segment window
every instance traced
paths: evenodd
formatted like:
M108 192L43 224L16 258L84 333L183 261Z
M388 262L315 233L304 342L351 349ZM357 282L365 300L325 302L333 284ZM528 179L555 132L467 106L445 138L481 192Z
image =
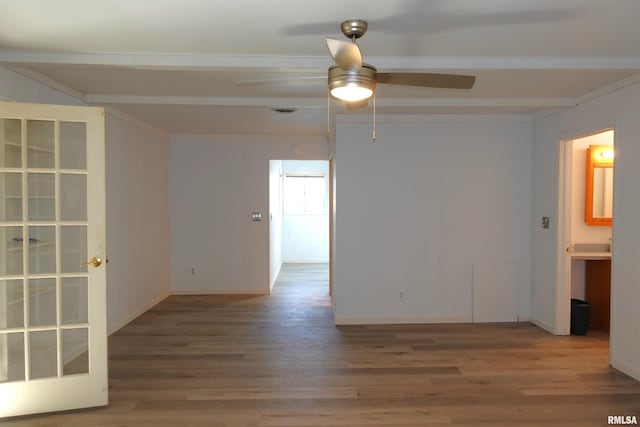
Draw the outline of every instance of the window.
M306 174L286 173L284 183L284 214L325 214L325 177L323 173Z

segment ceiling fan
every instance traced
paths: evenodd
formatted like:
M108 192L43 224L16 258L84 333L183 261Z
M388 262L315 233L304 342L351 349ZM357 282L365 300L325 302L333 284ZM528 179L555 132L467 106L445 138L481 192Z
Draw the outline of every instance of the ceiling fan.
M353 109L367 106L368 100L375 93L376 84L386 84L433 88L456 89L471 89L476 81L475 76L450 74L403 72L378 72L375 66L363 62L361 53L356 41L366 33L369 24L364 20L358 19L350 19L341 23L341 32L351 41L345 41L327 38L326 43L335 64L329 68L327 81L330 95L345 102L348 109ZM309 77L263 80L251 80L236 82L240 86L280 83L291 84L297 81L304 82L327 78L323 76L307 76Z
M352 19L341 22L341 32L351 41L344 41L327 38L326 42L331 55L336 63L328 69L328 84L330 93L333 97L346 102L348 106L352 104L361 104L373 95L377 84L387 84L434 88L459 89L471 89L475 82L475 76L451 74L425 73L413 73L395 72L381 73L373 66L363 62L361 53L356 41L366 33L368 26L366 21L359 19Z
M375 90L377 84L386 84L433 88L456 89L471 89L477 77L468 75L404 72L389 72L381 73L373 66L362 61L362 56L356 41L366 33L369 24L364 20L358 19L352 19L341 22L341 32L351 41L344 41L327 38L326 43L335 64L328 69L328 80L329 94L333 97L344 102L347 109L356 109L368 106L368 101L373 95L373 126L372 141L376 140L376 125ZM310 76L299 79L258 80L238 82L239 85L267 84L277 82L291 83L296 80L307 81L326 78L322 77ZM330 136L330 104L328 95L327 106L327 136Z

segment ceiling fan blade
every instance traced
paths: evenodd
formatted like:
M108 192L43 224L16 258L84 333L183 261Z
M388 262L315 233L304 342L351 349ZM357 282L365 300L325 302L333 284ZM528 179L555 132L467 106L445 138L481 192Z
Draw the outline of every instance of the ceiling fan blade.
M468 75L442 74L431 73L377 73L377 83L400 85L423 87L456 89L471 89L475 83L476 77Z
M327 46L333 58L337 65L346 70L359 70L362 66L362 56L359 48L354 42L343 41L327 38L326 40Z

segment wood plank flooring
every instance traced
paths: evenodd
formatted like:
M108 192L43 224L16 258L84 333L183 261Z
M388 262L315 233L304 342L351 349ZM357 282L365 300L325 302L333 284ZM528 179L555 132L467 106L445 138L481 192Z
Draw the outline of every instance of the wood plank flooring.
M585 336L555 337L530 324L486 324L334 326L328 294L327 269L324 265L285 265L271 296L172 296L109 338L110 405L102 408L5 420L3 426L242 426L254 427L311 426L540 426L607 426L607 415L640 415L640 383L608 367L608 336L594 332Z

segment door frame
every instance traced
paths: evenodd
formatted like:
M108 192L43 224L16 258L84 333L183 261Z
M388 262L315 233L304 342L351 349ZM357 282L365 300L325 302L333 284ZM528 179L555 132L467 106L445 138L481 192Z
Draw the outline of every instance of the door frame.
M573 137L559 141L558 162L558 228L556 238L556 251L557 261L555 295L554 335L570 335L570 311L571 285L571 225L572 203L572 149Z
M328 187L328 205L329 227L328 233L329 247L328 255L329 273L328 282L329 280L329 295L331 296L333 292L333 277L332 273L333 263L333 234L334 220L333 216L334 202L334 182L333 178L334 168L334 161L332 156L328 159L312 159L306 158L302 159L294 158L276 158L268 160L267 177L268 182L267 189L267 202L269 215L268 240L268 249L267 264L269 271L269 284L268 288L270 293L278 275L274 279L274 283L271 283L271 259L272 257L271 244L273 236L271 234L271 215L270 208L272 195L270 189L270 166L272 161L318 161L327 162L328 166L328 173L325 177ZM282 199L284 188L284 171L281 171L280 182L280 204L282 205ZM283 215L283 206L281 206L281 218Z

